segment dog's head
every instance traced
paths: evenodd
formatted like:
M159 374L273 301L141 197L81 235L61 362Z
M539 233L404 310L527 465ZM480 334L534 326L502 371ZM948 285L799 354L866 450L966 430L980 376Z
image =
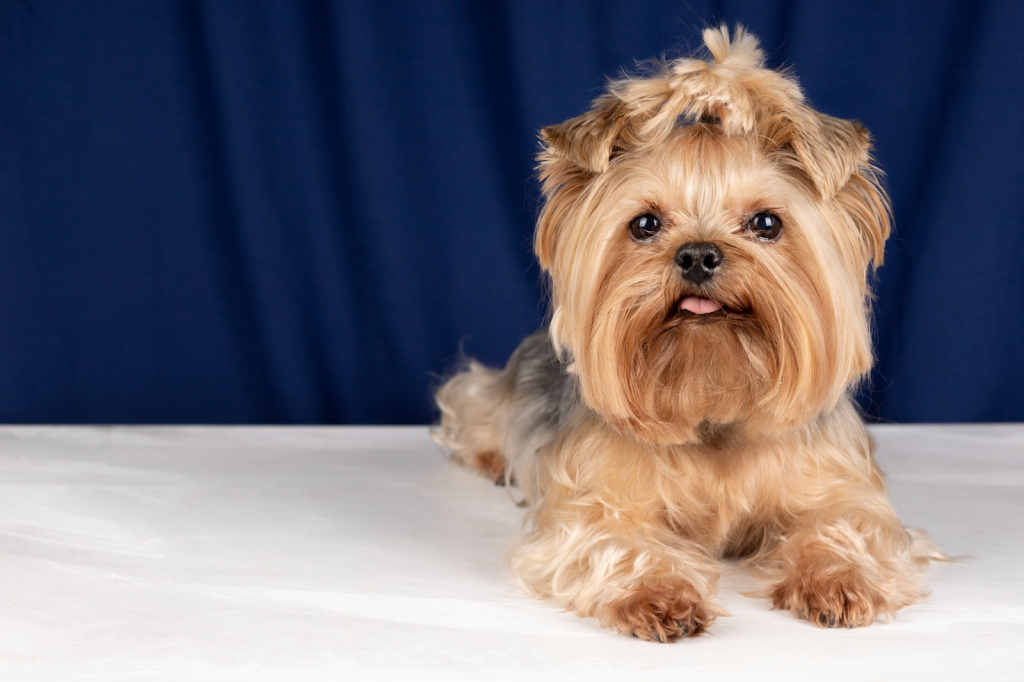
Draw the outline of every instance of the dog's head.
M792 428L831 408L871 367L869 268L880 263L889 229L888 204L871 161L869 133L858 124L820 114L807 105L793 76L766 69L756 39L738 28L731 39L725 27L703 33L712 60L684 59L653 66L647 75L613 81L586 114L543 130L539 163L545 201L535 237L535 252L552 285L551 337L557 348L569 351L584 401L615 427L658 442L691 442L701 429L738 424L760 433Z

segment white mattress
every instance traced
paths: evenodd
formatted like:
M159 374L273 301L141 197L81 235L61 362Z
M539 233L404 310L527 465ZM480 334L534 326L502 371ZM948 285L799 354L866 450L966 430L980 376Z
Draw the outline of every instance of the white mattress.
M0 428L0 680L288 680L425 679L691 679L937 680L1024 679L1024 425L993 426L885 426L874 429L895 504L907 524L925 528L948 553L965 559L931 567L929 601L903 610L895 621L856 630L822 630L739 594L753 583L735 570L723 576L719 601L733 616L719 619L707 636L662 646L612 634L549 604L516 593L499 557L523 516L504 490L445 461L422 427L370 428Z

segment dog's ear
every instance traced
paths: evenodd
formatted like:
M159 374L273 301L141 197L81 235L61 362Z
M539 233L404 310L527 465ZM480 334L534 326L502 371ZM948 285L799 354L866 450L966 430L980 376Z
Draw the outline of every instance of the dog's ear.
M537 158L539 175L546 205L539 218L534 239L534 250L542 267L549 270L553 261L560 226L590 182L608 169L614 157L644 144L643 125L669 93L665 79L627 79L610 83L605 94L596 99L588 112L562 123L544 128L540 134L542 145ZM622 85L628 82L634 86L630 97L622 97ZM642 102L638 97L642 90L648 94Z
M859 169L870 167L871 138L867 130L857 122L835 118L815 111L802 103L794 102L791 106L764 116L757 125L757 133L770 147L779 152L779 161L806 176L824 200L833 197Z
M590 111L559 124L543 128L540 136L544 147L539 158L542 169L547 166L563 162L587 172L598 173L607 170L611 158L635 141L625 104L614 95L606 94L595 100Z
M844 206L857 228L865 261L877 266L882 264L885 242L890 234L891 224L888 199L881 183L882 173L874 166L871 156L871 135L859 122L835 118L815 111L804 105L800 104L762 122L758 132L776 151L776 163L807 179L824 200L835 200Z

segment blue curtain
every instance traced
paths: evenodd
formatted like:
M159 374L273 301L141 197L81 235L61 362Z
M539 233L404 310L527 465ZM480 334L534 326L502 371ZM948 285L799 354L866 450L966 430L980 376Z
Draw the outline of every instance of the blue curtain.
M833 115L861 120L873 133L894 203L896 227L877 286L877 370L862 402L870 415L894 421L1024 421L1024 3L1009 1L747 1L359 0L136 0L110 1L4 0L0 5L0 422L423 423L433 419L429 387L464 352L496 365L543 319L542 291L529 245L538 197L532 171L538 129L582 112L607 77L643 58L689 52L706 24L742 22L760 36L772 65L794 66L813 105Z

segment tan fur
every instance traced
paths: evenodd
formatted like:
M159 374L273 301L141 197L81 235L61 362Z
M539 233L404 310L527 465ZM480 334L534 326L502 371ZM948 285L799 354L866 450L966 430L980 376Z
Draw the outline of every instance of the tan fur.
M756 40L739 28L733 37L722 27L704 32L712 60L688 59L653 66L646 75L614 81L586 114L543 131L540 172L545 200L535 236L535 252L551 283L550 340L576 382L579 405L549 430L534 428L522 416L538 399L517 383L523 371L517 356L501 372L474 364L443 386L436 397L443 414L437 438L462 461L494 475L494 455L501 452L532 505L525 534L509 551L512 570L523 588L618 631L661 642L699 633L722 612L713 602L721 557L745 557L775 606L822 626L864 626L923 597L918 578L928 559L942 556L922 533L904 528L890 504L869 437L849 395L872 366L868 272L880 263L889 232L888 203L871 160L869 135L859 124L826 116L808 107L793 75L766 70ZM700 294L720 302L730 311L712 323L682 322L672 315L682 297L694 293L673 259L680 244L712 241L724 254L724 265ZM762 243L744 228L749 215L767 209L781 217L785 230L776 243ZM627 227L635 216L656 211L665 226L648 242L633 241Z
M504 444L504 415L508 414L505 404L509 392L501 372L485 367L474 361L470 361L467 368L450 379L438 390L435 399L442 412L441 426L432 433L436 441L451 451L454 459L460 464L491 473L493 458L502 452Z

